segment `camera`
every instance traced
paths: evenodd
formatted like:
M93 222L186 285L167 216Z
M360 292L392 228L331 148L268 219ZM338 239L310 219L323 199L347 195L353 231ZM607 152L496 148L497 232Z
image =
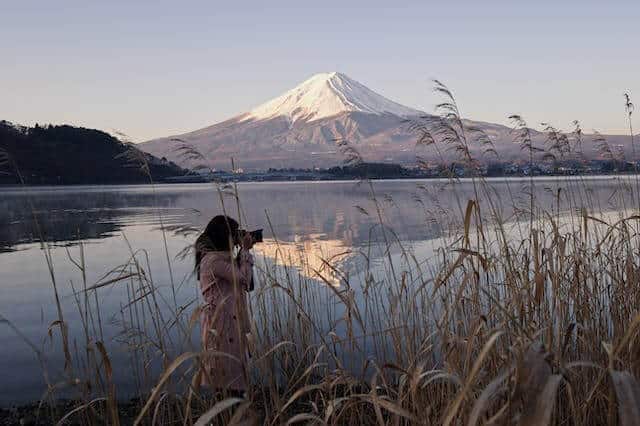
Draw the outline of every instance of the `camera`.
M263 229L253 230L255 231L250 231L242 230L242 229L238 231L238 236L240 239L244 238L244 237L247 233L250 234L252 239L254 243L262 243L263 241Z

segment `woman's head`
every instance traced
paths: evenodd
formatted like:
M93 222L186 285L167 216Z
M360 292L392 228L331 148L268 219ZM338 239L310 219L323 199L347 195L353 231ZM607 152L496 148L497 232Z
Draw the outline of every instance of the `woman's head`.
M210 221L204 231L199 237L196 242L195 253L195 267L198 278L200 277L200 263L206 251L223 251L230 252L237 243L237 238L239 226L238 222L228 216L218 215Z
M208 224L203 234L210 242L209 250L222 251L231 251L237 243L237 238L239 226L238 222L228 216L218 215L213 218Z

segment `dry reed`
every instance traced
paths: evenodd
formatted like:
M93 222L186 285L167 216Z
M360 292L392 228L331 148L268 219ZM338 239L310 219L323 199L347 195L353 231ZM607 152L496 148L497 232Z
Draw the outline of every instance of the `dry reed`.
M453 211L441 206L428 183L417 187L415 201L442 236L432 242L431 256L420 258L393 233L393 225L386 221L384 208L393 208L393 200L376 194L374 183L369 182L372 204L385 242L352 249L350 255L361 259L363 267L356 276L347 276L336 259L328 259L308 277L297 269L308 253L293 254L281 248L277 239L274 258L256 270L256 291L249 296L253 319L249 370L253 387L244 395L212 394L198 386L203 357L229 355L204 352L189 339L198 325L199 300L180 307L174 296L179 289L172 275L170 300L156 287L145 251L131 249L129 260L96 283L87 283L83 245L79 246L79 260L69 256L82 276L82 289L73 289L83 328L82 355L72 347L59 301L58 317L49 330L59 329L63 344L67 387L74 389L77 405L71 411L43 413L61 424L119 424L118 393L111 373L118 368L130 368L140 397L134 424L381 424L509 424L532 425L557 424L640 424L640 338L640 257L640 218L631 185L623 178L609 208L602 208L589 194L589 183L581 179L566 181L566 190L554 189L555 206L541 205L534 195L534 178L513 192L527 195L526 199L498 200L489 183L478 175L472 179L473 199L460 198ZM493 149L487 136L464 122L450 90L436 81L436 91L446 97L437 116L424 117L411 124L421 144L455 152L469 168L479 165L470 148L477 143L490 155ZM98 289L113 285L126 286L128 299L122 302L119 322L123 329L118 339L127 346L131 362L127 367L110 364L109 343L104 341ZM583 136L578 124L570 136L547 124L548 144L544 158L570 155ZM527 152L530 164L543 148L534 146L525 120L513 115L515 141ZM218 186L221 201L234 207L236 216L243 218L241 202L234 186ZM57 384L49 383L45 401L54 408ZM53 265L45 249L56 299L59 294ZM350 162L358 161L358 152L341 142ZM371 259L375 250L383 254L383 265L374 266ZM513 203L513 214L505 218L502 206ZM190 147L181 147L192 159L200 158ZM457 194L459 184L453 179L446 185ZM626 106L630 119L633 105L627 97ZM611 152L604 140L599 141L604 151ZM162 225L165 249L168 230ZM168 273L173 274L167 249ZM156 362L162 372L149 368Z

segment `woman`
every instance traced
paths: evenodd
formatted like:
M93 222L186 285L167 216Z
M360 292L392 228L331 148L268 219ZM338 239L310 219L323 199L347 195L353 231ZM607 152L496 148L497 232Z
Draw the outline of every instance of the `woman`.
M221 352L232 356L210 355L204 360L204 374L202 383L216 390L243 392L247 390L246 355L247 357L246 334L250 331L245 291L249 290L252 283L253 258L249 251L253 245L251 234L239 232L239 224L233 219L226 216L216 216L210 221L205 230L196 243L196 269L205 305L201 318L203 350ZM240 245L240 250L237 256L233 256L236 245Z

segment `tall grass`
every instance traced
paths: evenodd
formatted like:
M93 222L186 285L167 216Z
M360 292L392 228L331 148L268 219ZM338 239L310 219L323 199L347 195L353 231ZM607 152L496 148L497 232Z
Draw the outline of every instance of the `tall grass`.
M458 197L452 210L440 205L432 192L436 184L416 187L416 208L423 208L428 221L442 232L421 255L396 236L385 214L394 201L376 192L375 184L367 182L374 212L360 207L362 213L375 217L384 241L352 249L348 255L361 259L362 270L347 276L338 258L327 258L309 274L300 273L300 264L313 265L308 253L291 253L275 238L274 259L258 264L255 291L249 295L252 320L248 368L253 386L244 396L202 389L199 385L203 359L208 356L229 356L222 353L205 353L192 341L202 306L198 299L181 306L175 300L176 283L171 276L172 300L167 300L154 281L146 251L130 248L129 259L96 283L87 283L84 248L79 245L79 259L69 255L83 278L82 289L73 289L83 328L84 342L73 347L68 338L63 311L53 326L60 326L67 370L65 383L49 385L46 396L52 409L42 416L61 422L118 424L122 416L112 375L115 368L129 368L138 390L133 422L137 424L378 424L593 424L640 424L640 336L640 237L637 199L628 180L622 179L607 208L590 196L589 180L576 179L550 185L555 205L544 205L534 195L534 178L524 188L505 180L511 199L501 199L478 172L472 180L472 198L464 199L455 178L445 183ZM470 148L479 143L490 156L493 148L488 137L463 121L451 91L437 81L436 90L445 97L437 116L424 117L411 124L421 142L440 152L455 151L469 168L479 166ZM108 286L125 286L128 297L120 306L120 341L126 345L131 361L128 366L112 365L102 329L98 291ZM569 136L547 125L549 149L534 147L525 119L513 115L515 141L527 152L530 164L539 151L550 161L581 146L581 131ZM234 215L243 218L242 203L235 186L217 186L222 205L235 207ZM54 394L62 386L73 389L77 404L70 412L55 412ZM341 141L350 162L359 161L356 149ZM59 294L52 263L51 276L56 298ZM163 239L170 275L172 270L167 243ZM187 155L198 156L189 146L181 147ZM376 251L383 260L381 265L373 263ZM602 139L602 150L612 151ZM195 285L192 276L184 285Z

